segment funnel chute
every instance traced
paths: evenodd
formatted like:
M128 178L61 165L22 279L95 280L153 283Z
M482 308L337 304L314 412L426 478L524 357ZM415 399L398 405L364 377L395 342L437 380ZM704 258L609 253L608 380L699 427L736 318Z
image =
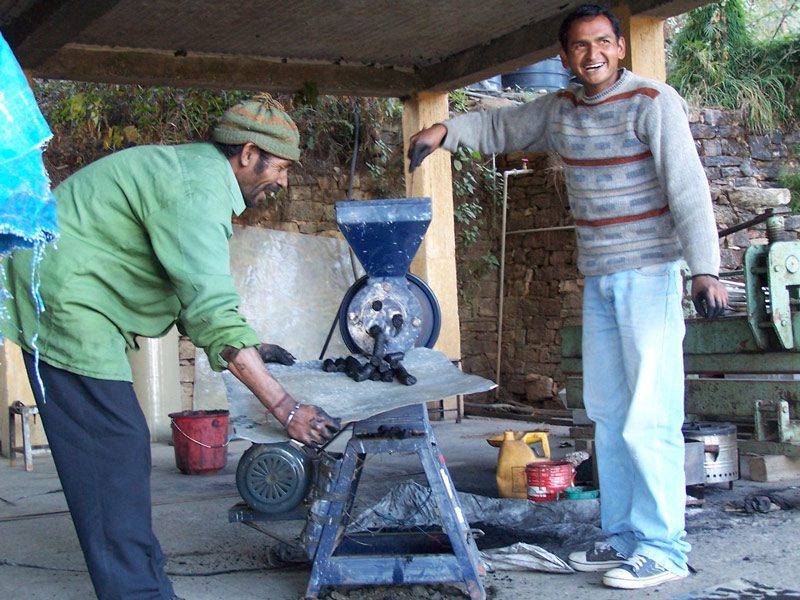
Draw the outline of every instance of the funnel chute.
M368 275L375 277L404 277L421 243L432 217L432 206L430 198L408 198L359 201L344 201L336 203L337 224Z

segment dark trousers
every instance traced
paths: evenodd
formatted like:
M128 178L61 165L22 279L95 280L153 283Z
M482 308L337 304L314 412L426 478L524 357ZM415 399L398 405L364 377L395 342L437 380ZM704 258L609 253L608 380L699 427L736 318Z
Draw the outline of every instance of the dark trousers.
M131 384L123 381L102 380L79 375L39 362L39 369L45 392L44 402L36 377L33 358L23 352L26 367L57 470L97 597L101 600L161 600L174 598L174 590L164 570L165 561L159 543L152 530L150 481L151 463L149 430Z

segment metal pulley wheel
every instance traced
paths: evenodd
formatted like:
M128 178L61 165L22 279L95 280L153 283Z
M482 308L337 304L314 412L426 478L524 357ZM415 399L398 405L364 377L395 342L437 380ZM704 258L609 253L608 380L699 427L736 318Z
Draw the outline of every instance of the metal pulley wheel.
M297 506L305 499L311 479L311 460L305 453L288 442L271 444L254 444L242 456L237 466L236 483L241 496L252 509L271 514L287 512Z
M386 352L405 352L415 347L432 348L438 337L441 325L441 311L433 291L421 278L407 272L404 277L374 277L366 275L357 280L346 293L340 306L338 318L341 337L349 350L354 353L372 354L374 341L368 330L377 324L388 334ZM397 322L403 323L399 328Z

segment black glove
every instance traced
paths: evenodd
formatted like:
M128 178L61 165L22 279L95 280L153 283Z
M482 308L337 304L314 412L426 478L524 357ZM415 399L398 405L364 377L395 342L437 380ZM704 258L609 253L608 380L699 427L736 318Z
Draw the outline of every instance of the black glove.
M696 295L692 300L696 310L699 315L710 320L715 319L723 314L725 309L725 306L713 300L709 295L705 289Z
M413 172L432 151L431 147L426 144L416 142L408 149L408 156L410 164L409 167L409 172Z
M744 509L748 514L759 513L766 513L770 512L772 503L768 495L752 493L746 496L744 500Z
M277 363L285 365L293 365L296 360L294 356L286 350L278 345L268 344L262 344L258 349L258 351L261 358L265 363Z
M341 429L341 418L337 417L335 418L330 416L321 408L317 406L313 406L316 410L316 415L312 420L312 422L321 423L324 427L326 440L329 435L333 435Z

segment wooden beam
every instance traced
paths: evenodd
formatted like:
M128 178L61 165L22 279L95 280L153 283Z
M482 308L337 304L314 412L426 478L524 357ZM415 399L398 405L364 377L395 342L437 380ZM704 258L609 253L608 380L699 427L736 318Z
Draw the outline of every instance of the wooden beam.
M665 20L660 17L633 15L629 6L623 5L614 9L615 13L620 19L623 37L627 40L627 54L621 64L638 75L662 82L666 80L666 59L664 47L665 44L663 26Z
M83 0L37 0L25 11L3 28L3 35L14 52L19 63L25 68L35 68L65 45L79 36L81 32L115 6L120 0L94 0L90 2Z
M0 347L0 442L4 455L9 456L9 412L8 407L15 402L20 401L29 406L35 406L35 401L28 380L20 349L17 345L6 339ZM43 445L47 443L41 423L41 419L36 419L36 423L31 427L31 445ZM18 419L16 436L17 446L21 445L22 437Z
M258 57L193 53L177 53L169 51L101 47L73 44L69 44L36 68L31 69L34 76L99 82L223 89L268 90L274 92L296 92L312 82L322 94L370 96L407 96L416 88L417 77L409 70L315 63L298 63Z
M420 69L419 73L421 89L429 90L448 91L504 72L508 72L558 54L557 30L564 15L560 14L552 18L530 24L515 31L493 40L487 44L470 48L433 65Z
M559 48L557 33L562 20L574 8L569 6L554 16L532 23L483 45L470 48L446 58L442 61L419 70L421 89L429 90L448 91L501 73L508 72L558 54ZM708 0L677 0L673 2L661 2L657 0L634 0L626 4L615 6L613 10L623 23L633 16L636 21L633 40L629 39L628 32L624 32L626 39L640 45L654 36L660 35L663 55L663 20L709 3ZM655 68L647 64L647 59L643 58L633 63L643 71L637 73L647 77L649 72L656 73L650 77L663 81L665 77L657 67L658 59L650 59L656 61Z
M408 173L408 162L406 158L406 192L408 197L431 197L433 204L433 218L423 242L412 264L412 271L426 281L432 288L439 302L442 314L442 326L436 348L452 359L461 359L461 347L456 270L452 180L450 152L438 151L428 157L416 170L412 179ZM403 123L404 155L408 153L408 138L419 130L448 118L448 95L444 93L423 92L404 101Z
M666 2L649 0L630 0L627 4L630 8L632 14L642 16L660 17L664 19L686 13L698 7L709 4L714 0L675 0ZM614 7L613 9L616 15L619 7Z
M759 482L775 482L790 479L797 479L800 474L800 458L796 457L779 455L758 455L741 452L740 457L740 470L743 479L747 479Z

